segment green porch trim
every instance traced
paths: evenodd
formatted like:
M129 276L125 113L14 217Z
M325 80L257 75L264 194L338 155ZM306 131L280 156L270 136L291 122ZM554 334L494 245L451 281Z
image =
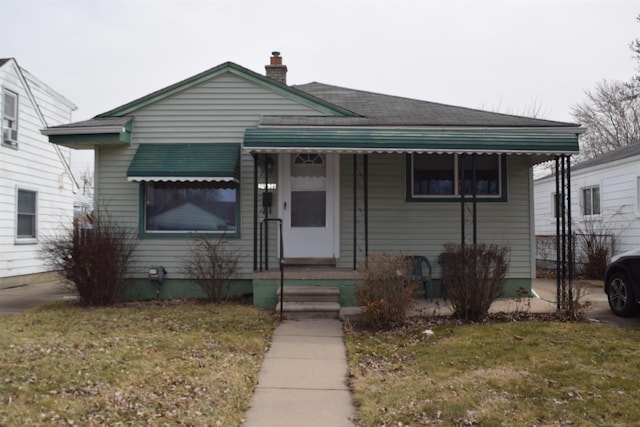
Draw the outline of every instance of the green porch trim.
M130 133L124 132L118 133L92 134L53 135L49 135L49 142L52 143L65 146L68 145L76 146L79 144L87 146L96 145L106 145L110 144L121 145L129 145L131 140Z
M120 116L130 114L140 109L162 100L228 72L235 75L248 80L263 87L308 106L318 111L329 115L341 117L354 115L352 112L275 81L231 62L227 62L140 98L97 116L101 117Z
M200 286L193 282L185 279L165 279L161 285L159 285L146 279L129 279L126 283L125 287L119 299L122 301L129 301L157 299L178 299L205 298L205 294L200 287ZM252 293L252 285L251 280L244 280L238 279L233 282L230 288L229 297L247 295Z
M290 149L329 149L339 151L405 151L461 152L470 151L488 153L575 153L579 151L577 134L565 133L537 132L530 130L491 131L482 129L474 130L442 130L420 129L375 128L279 128L250 128L245 131L244 147L248 149Z
M425 202L430 203L438 202L453 203L461 203L460 195L444 196L414 196L412 193L412 172L413 168L412 163L413 154L406 154L406 163L405 176L406 184L405 188L406 202L413 203L421 203ZM508 202L507 156L501 153L501 193L500 197L492 196L477 195L477 203ZM465 203L472 202L472 195L465 195Z
M139 183L138 218L138 238L145 238L159 239L166 238L184 238L193 239L205 237L208 238L241 238L241 185L236 186L236 204L235 208L236 222L236 231L231 233L224 231L214 231L206 232L202 231L192 232L162 232L146 231L145 226L145 207L146 187L144 182Z

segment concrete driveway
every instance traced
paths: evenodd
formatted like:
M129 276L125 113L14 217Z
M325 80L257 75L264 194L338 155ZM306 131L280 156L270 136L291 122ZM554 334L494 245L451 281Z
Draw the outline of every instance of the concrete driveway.
M640 329L640 315L628 318L624 318L616 316L611 312L603 286L581 285L579 281L573 283L574 289L581 289L585 296L580 301L588 302L589 306L586 310L586 317L594 322L635 329ZM533 284L533 288L540 298L542 300L550 302L555 305L557 292L555 279L536 279Z
M62 284L63 282L55 277L49 277L45 280L20 284L10 287L0 289L0 315L4 315L18 312L30 308L56 301L72 299L76 298L76 294Z

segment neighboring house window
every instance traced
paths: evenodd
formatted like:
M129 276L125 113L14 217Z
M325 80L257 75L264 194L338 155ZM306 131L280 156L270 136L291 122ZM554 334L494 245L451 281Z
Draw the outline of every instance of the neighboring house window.
M472 155L463 156L456 154L412 154L411 159L411 196L416 199L425 198L443 198L459 196L464 190L464 195L471 195L473 191L473 178ZM476 183L476 196L483 198L498 198L503 196L503 166L502 155L477 155L475 159Z
M207 233L235 233L237 229L237 184L233 183L207 182L147 182L145 186L145 218L144 222L145 232L150 233L159 232L168 233L202 232Z
M593 215L600 215L600 190L598 185L593 187L583 188L582 191L583 213L584 216Z
M17 198L17 218L16 237L18 240L23 239L35 239L36 237L37 193L33 191L18 189Z
M2 116L2 143L10 145L17 146L18 130L18 95L8 90L4 90L3 93Z

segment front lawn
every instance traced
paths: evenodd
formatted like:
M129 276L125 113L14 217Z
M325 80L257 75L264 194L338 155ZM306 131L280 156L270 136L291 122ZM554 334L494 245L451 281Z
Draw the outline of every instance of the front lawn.
M140 303L111 308L87 309L67 303L60 303L21 313L0 317L0 425L209 425L238 426L249 406L259 370L276 322L270 312L243 305L217 305L192 302L169 302L165 303Z
M359 422L361 426L476 425L532 426L561 425L635 425L640 419L640 386L640 331L583 323L566 323L530 321L477 325L416 326L400 330L372 334L364 331L348 330L345 337ZM424 334L426 329L431 329L434 335Z

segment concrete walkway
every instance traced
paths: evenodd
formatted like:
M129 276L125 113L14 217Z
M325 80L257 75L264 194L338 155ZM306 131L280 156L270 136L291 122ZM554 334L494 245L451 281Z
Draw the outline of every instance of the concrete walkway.
M310 319L306 320L286 320L275 331L270 350L267 353L259 375L259 383L246 418L245 427L285 427L289 426L324 427L355 426L351 420L355 413L350 392L346 383L348 368L341 321L332 319Z

